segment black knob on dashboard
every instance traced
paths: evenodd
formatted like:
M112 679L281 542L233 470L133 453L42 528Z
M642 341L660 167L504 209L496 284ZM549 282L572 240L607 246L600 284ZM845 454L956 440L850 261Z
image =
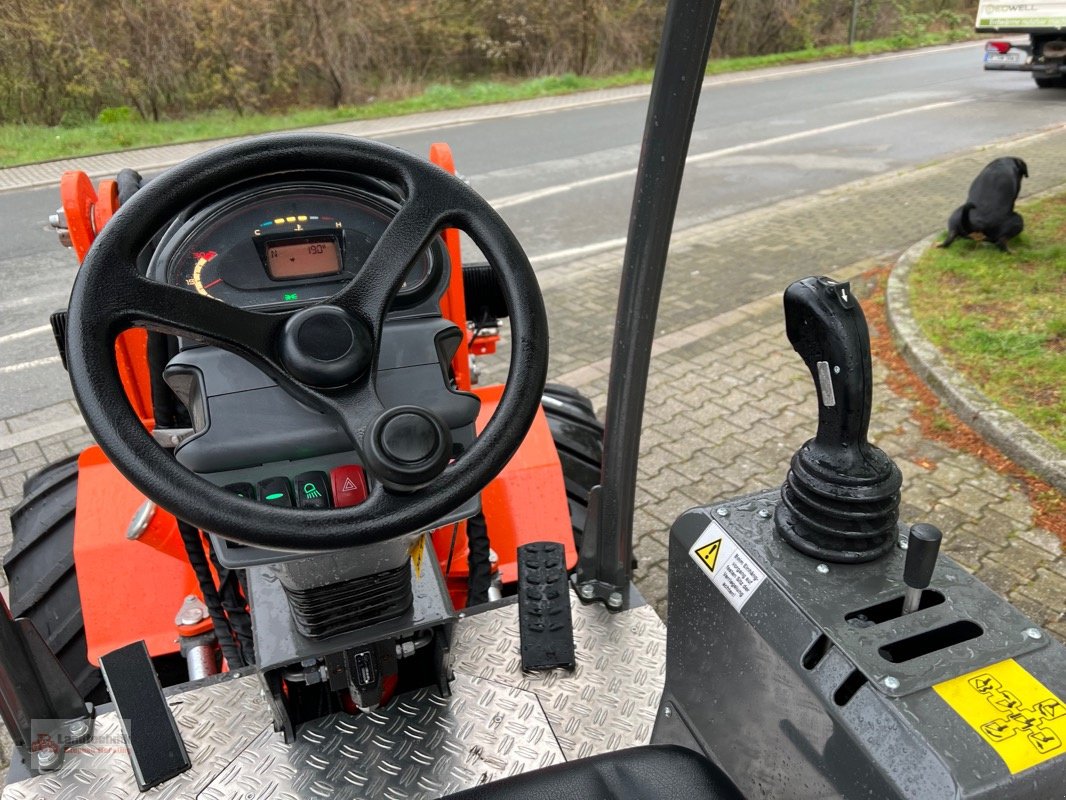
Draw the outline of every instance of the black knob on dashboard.
M840 562L860 562L880 557L892 547L895 537L902 474L885 452L867 442L872 400L872 368L869 335L865 317L848 283L839 283L823 277L809 277L791 284L783 295L787 337L810 371L817 390L819 410L817 434L800 448L793 457L775 517L777 533L794 548L819 559Z
M370 425L364 437L364 456L366 465L379 481L389 488L399 491L411 491L427 484L447 466L451 458L452 440L450 430L436 414L428 409L416 406L399 406L386 410Z
M288 319L284 327L279 344L281 359L289 373L300 381L314 386L329 387L348 384L366 372L373 358L373 343L369 332L364 324L340 307L326 305L317 305L301 310Z

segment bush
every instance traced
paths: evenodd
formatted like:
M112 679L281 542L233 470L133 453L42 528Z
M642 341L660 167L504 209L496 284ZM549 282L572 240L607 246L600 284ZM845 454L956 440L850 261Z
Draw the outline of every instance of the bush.
M97 116L97 123L104 125L113 125L132 122L135 118L136 112L128 106L119 106L117 107L106 107L101 110Z
M364 102L371 95L394 97L431 84L430 97L451 97L450 83L533 77L607 75L653 66L667 0L140 0L124 2L0 0L0 118L6 122L53 125L79 117L110 125L226 109L238 114L287 110L293 106L338 108ZM722 0L713 49L714 57L755 56L846 42L853 0ZM972 30L975 0L862 0L856 25L860 39L920 34L930 28Z

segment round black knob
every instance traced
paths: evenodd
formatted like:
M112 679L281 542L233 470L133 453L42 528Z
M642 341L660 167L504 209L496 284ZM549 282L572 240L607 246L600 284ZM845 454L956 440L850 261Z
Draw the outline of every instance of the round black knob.
M345 385L361 376L369 367L373 353L373 342L365 326L341 308L325 305L308 307L293 315L285 324L280 343L280 354L285 367L292 376L305 383L321 387Z
M440 474L451 458L452 440L450 431L441 419L430 410L415 406L400 406L386 410L369 426L364 439L364 455L367 467L387 487L398 490L410 490L421 487Z

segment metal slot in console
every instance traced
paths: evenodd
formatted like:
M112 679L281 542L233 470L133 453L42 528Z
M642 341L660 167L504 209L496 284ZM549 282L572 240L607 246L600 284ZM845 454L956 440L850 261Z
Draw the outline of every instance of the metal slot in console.
M983 634L981 626L969 620L962 620L879 646L878 652L885 660L895 664L902 663L943 650L957 644L975 639Z
M897 597L845 614L845 620L857 627L867 627L903 617L904 598L902 594ZM942 604L945 600L944 595L934 590L923 590L921 596L917 610L922 610Z

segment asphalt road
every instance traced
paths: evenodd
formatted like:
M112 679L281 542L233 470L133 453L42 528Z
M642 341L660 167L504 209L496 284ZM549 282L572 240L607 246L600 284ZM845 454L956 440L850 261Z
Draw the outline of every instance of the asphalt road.
M1063 93L1037 89L1028 75L982 72L980 44L867 59L725 76L704 89L675 227L679 229L869 177L912 168L986 143L1062 123ZM501 118L383 137L391 143L424 154L433 141L449 141L459 169L512 225L540 273L566 269L567 257L619 245L625 236L646 107L643 99ZM71 396L66 376L57 361L48 323L49 312L64 306L74 274L74 254L59 248L44 221L59 203L56 188L0 194L0 216L4 247L0 260L0 415L4 418L53 404ZM785 278L768 274L747 275L738 303L773 290Z

